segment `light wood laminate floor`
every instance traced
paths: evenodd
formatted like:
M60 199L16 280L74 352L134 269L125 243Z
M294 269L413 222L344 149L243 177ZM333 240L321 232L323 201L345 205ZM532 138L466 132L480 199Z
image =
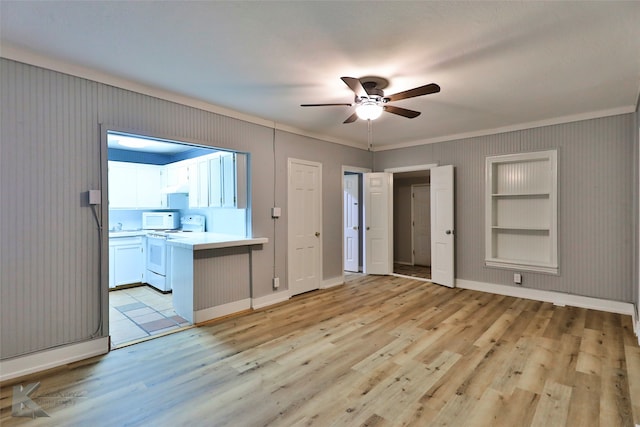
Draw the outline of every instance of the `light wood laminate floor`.
M106 355L2 385L1 425L122 426L452 426L632 426L640 421L640 351L630 317L466 290L452 289L406 278L353 275L346 285L301 295L279 305L113 351ZM13 385L40 382L40 386L31 396L51 417L34 419L10 417Z

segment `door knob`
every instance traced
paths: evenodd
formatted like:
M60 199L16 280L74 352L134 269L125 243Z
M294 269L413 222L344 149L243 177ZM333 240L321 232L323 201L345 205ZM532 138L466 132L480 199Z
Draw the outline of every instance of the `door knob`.
M353 230L357 230L360 228L356 226L355 227L354 225Z
M453 234L453 231L451 230L446 230L445 233L446 234L448 235Z
M370 227L368 226L367 225L366 230L370 230Z
M317 237L321 236L320 235L320 232L316 232L315 235Z

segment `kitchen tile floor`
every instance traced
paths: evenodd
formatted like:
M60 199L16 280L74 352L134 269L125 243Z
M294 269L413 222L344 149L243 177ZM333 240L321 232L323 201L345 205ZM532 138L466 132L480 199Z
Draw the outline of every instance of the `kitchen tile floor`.
M183 329L189 326L188 321L179 316L173 308L171 294L163 294L148 286L138 286L109 292L109 326L112 350L135 341L139 341L172 331Z

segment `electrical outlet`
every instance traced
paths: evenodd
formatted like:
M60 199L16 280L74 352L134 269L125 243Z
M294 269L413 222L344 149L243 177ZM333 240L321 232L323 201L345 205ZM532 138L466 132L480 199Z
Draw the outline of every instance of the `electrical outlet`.
M278 289L279 287L279 279L280 278L276 277L274 278L273 279L273 289Z
M514 273L514 283L519 285L522 284L522 275L519 273Z

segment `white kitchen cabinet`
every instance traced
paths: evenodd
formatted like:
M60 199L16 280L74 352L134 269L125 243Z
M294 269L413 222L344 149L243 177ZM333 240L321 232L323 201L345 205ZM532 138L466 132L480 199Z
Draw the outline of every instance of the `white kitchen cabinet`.
M133 163L110 161L108 163L109 204L109 208L137 208L137 186L132 184L137 180L137 165Z
M218 152L211 154L170 164L165 167L167 178L167 186L180 186L189 189L189 208L220 207L237 207L237 196L238 192L237 183L238 172L235 153L225 152ZM246 175L246 161L243 155L242 173Z
M113 209L116 208L135 209L144 208L163 208L166 202L162 192L163 184L163 166L123 162L109 161L108 166L109 192L109 208Z
M166 179L166 185L175 189L188 189L190 182L190 168L193 163L191 160L183 160L178 162L170 163L164 167Z
M179 183L188 189L189 197L189 208L198 208L209 207L209 155L195 158L188 161L182 161L179 169L181 178Z
M558 274L557 251L557 165L556 150L548 151L488 157L486 161L486 236L485 240L486 248L485 261L487 266Z
M236 174L235 153L230 153L228 152L221 155L221 162L222 170L220 175L221 179L222 207L236 207Z
M223 202L223 190L221 181L222 173L222 162L219 153L210 157L209 164L209 207L221 207Z
M209 165L210 180L209 183L209 207L236 207L236 179L237 173L236 168L235 153L227 152L220 152L210 158Z
M136 181L137 207L142 208L164 208L166 204L166 197L163 197L162 189L163 189L162 166L138 164L136 172Z
M109 239L109 287L112 288L123 285L143 282L145 269L144 246L143 237L138 236L136 237L118 237Z

